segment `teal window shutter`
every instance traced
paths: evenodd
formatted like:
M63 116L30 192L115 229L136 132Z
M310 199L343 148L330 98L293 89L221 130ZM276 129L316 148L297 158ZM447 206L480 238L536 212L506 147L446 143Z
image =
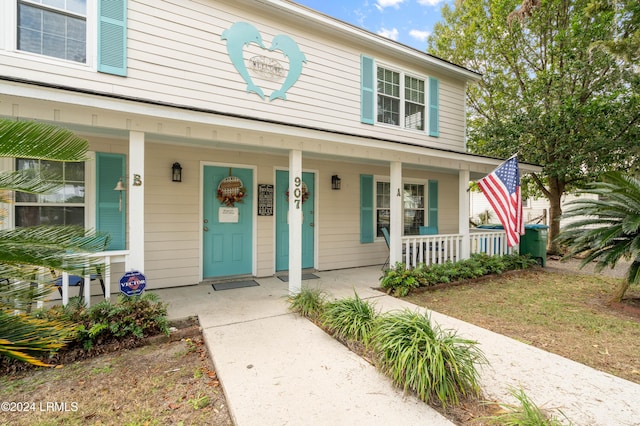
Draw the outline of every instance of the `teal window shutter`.
M373 58L361 55L361 122L367 124L374 124L375 102L374 104L375 96L375 83L374 78L375 74Z
M438 180L428 180L428 226L436 230L436 234L438 231Z
M127 70L127 0L98 0L98 71L111 74L126 76Z
M429 77L429 114L428 118L429 124L429 136L439 137L439 80L433 77Z
M374 180L372 175L360 175L360 243L374 243Z
M96 230L110 235L110 243L106 250L124 250L126 245L125 238L125 228L126 194L113 190L119 179L125 175L125 157L123 154L101 153L96 153ZM120 209L120 197L122 194L122 209Z

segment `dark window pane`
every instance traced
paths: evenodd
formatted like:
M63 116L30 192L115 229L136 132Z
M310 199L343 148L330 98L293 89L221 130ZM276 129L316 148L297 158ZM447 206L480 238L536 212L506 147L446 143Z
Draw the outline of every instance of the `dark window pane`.
M41 216L40 220L42 225L64 225L64 221L65 217L64 207L51 206L41 207Z
M23 227L36 226L40 224L40 208L36 206L16 206L15 211L15 223L16 227Z
M53 161L47 161L43 160L40 164L40 169L44 176L49 179L62 180L64 175L63 174L63 164L65 163Z
M385 226L388 230L390 227L390 211L388 210L377 210L377 219L376 224L377 230L377 234L378 238L383 236L381 229Z
M65 163L65 172L64 179L67 181L84 181L84 163L78 162L74 163Z
M15 195L15 201L18 202L26 202L33 203L37 202L37 196L38 195L21 192L16 192Z
M404 217L404 235L418 235L420 226L424 225L424 210L405 210Z
M75 225L84 227L84 208L80 207L65 207L65 225Z

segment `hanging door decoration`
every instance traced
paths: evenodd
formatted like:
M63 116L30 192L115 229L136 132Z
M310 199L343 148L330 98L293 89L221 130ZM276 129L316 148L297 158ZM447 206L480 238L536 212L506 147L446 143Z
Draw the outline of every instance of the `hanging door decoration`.
M301 191L301 198L303 204L309 199L310 195L311 195L305 182L303 181L301 185L301 188L296 188L295 191ZM289 188L286 192L286 199L288 203L289 201L289 195L290 193ZM297 196L296 198L300 198L300 197Z
M229 172L229 176L221 180L217 188L217 199L225 207L220 207L218 213L220 223L238 223L239 219L239 214L238 210L235 206L235 203L241 203L246 195L247 194L247 190L240 178L232 175L232 170L230 167Z

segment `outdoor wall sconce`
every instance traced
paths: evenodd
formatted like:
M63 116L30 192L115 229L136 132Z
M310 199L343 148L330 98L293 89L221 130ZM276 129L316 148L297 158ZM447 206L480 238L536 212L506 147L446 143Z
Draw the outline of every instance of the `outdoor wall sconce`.
M341 188L341 180L338 175L333 175L331 179L331 186L333 190L340 190Z
M181 182L182 180L181 173L182 169L181 165L177 162L174 162L172 166L172 181L175 182Z
M123 184L123 179L121 178L120 177L114 189L115 191L119 191L119 210L121 213L122 209L122 194L126 189Z

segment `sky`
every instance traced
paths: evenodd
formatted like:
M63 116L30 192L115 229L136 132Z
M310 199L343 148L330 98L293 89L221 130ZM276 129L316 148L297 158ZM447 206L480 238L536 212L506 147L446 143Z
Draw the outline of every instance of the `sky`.
M293 0L299 3L333 17L399 42L422 51L426 51L427 43L427 38L433 30L433 25L441 19L440 10L445 3L452 4L453 0Z

